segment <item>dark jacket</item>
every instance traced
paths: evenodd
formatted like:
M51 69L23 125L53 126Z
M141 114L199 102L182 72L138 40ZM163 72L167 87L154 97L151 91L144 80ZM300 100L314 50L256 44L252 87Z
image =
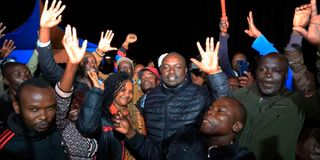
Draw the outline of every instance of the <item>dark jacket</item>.
M9 93L7 89L4 94L1 96L0 97L0 131L5 129L7 125L7 119L10 114L14 112L13 106L12 105L12 101L9 97Z
M254 154L246 148L240 148L236 142L232 144L224 146L217 147L213 147L207 146L205 139L198 130L198 127L195 125L190 125L183 128L176 133L173 137L168 150L165 159L170 160L206 160L204 159L213 160L255 160Z
M16 160L62 160L66 159L66 155L63 150L63 148L61 144L62 140L61 135L57 131L54 124L46 133L41 133L34 131L29 130L25 125L20 119L17 114L13 113L8 118L8 126L9 128L3 131L0 136L0 159L7 160L5 159Z
M95 138L97 139L98 143L97 159L105 160L106 159L117 160L121 160L125 157L126 158L133 156L127 151L127 147L124 142L125 137L120 133L113 131L113 124L111 120L111 115L108 111L103 113L102 109L104 97L103 91L99 89L94 87L87 93L86 98L80 112L77 122L77 127L80 133L86 137ZM130 116L134 119L133 112L130 107L135 107L133 106L128 106ZM139 113L140 114L139 110L136 109Z
M163 84L156 88L150 91L147 95L143 111L143 115L145 116L145 121L147 129L147 137L137 133L133 138L126 140L131 149L131 151L140 156L140 158L149 160L156 159L161 159L163 151L167 149L164 147L160 147L161 142L176 133L176 131L187 125L197 123L201 118L203 114L211 104L211 102L221 96L227 96L229 93L229 89L226 75L223 73L219 73L213 76L208 76L208 81L214 81L217 83L210 83L209 88L213 91L209 93L208 89L199 86L187 81L177 88L173 89L166 88Z
M185 81L183 84L176 88L169 88L162 84L158 87L150 91L147 95L144 106L143 114L145 115L145 119L148 132L148 138L156 142L158 142L171 136L179 129L184 126L189 124L196 123L201 117L203 112L209 107L213 100L217 99L217 93L227 94L228 89L215 87L216 92L210 94L207 88L198 86L189 81ZM218 81L222 83L227 83L224 81ZM224 74L221 75L225 76Z

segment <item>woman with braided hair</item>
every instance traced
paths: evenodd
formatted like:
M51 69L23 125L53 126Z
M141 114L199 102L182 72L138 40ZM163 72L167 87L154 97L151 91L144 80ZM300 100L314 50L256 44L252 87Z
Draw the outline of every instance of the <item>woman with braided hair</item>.
M137 131L142 134L146 134L144 120L138 109L131 102L133 95L133 84L128 74L121 72L111 74L105 81L104 83L99 82L96 73L90 71L89 76L95 86L87 93L84 103L77 121L79 131L85 136L95 138L97 139L99 145L97 155L97 159L113 159L118 160L122 159L131 160L136 158L129 152L123 140L125 137L121 134L113 130L113 128L118 126L113 125L111 119L113 114L120 112L126 116Z

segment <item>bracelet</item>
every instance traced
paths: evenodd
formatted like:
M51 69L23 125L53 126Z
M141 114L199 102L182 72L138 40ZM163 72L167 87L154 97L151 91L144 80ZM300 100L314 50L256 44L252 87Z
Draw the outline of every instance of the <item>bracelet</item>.
M101 57L102 57L106 54L104 53L99 53L97 50L97 48L95 51L97 54L98 55Z

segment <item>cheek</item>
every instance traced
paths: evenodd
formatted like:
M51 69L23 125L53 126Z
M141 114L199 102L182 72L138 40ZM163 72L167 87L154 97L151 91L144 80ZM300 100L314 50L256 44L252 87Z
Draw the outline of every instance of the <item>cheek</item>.
M25 110L21 112L20 112L22 117L26 124L30 125L34 124L38 116L37 112L30 112Z
M55 110L51 110L53 111L48 111L47 113L50 120L53 120L55 118L56 112Z

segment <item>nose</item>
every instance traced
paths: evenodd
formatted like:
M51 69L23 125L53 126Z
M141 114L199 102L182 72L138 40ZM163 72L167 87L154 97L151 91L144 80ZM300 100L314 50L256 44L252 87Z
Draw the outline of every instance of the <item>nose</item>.
M215 112L214 110L208 110L208 115L213 116Z
M270 70L268 70L265 72L265 75L267 78L271 78L272 76L272 74Z
M174 67L169 67L169 73L175 73Z
M48 119L48 115L46 111L45 110L41 110L39 114L39 119L42 120L47 120Z

